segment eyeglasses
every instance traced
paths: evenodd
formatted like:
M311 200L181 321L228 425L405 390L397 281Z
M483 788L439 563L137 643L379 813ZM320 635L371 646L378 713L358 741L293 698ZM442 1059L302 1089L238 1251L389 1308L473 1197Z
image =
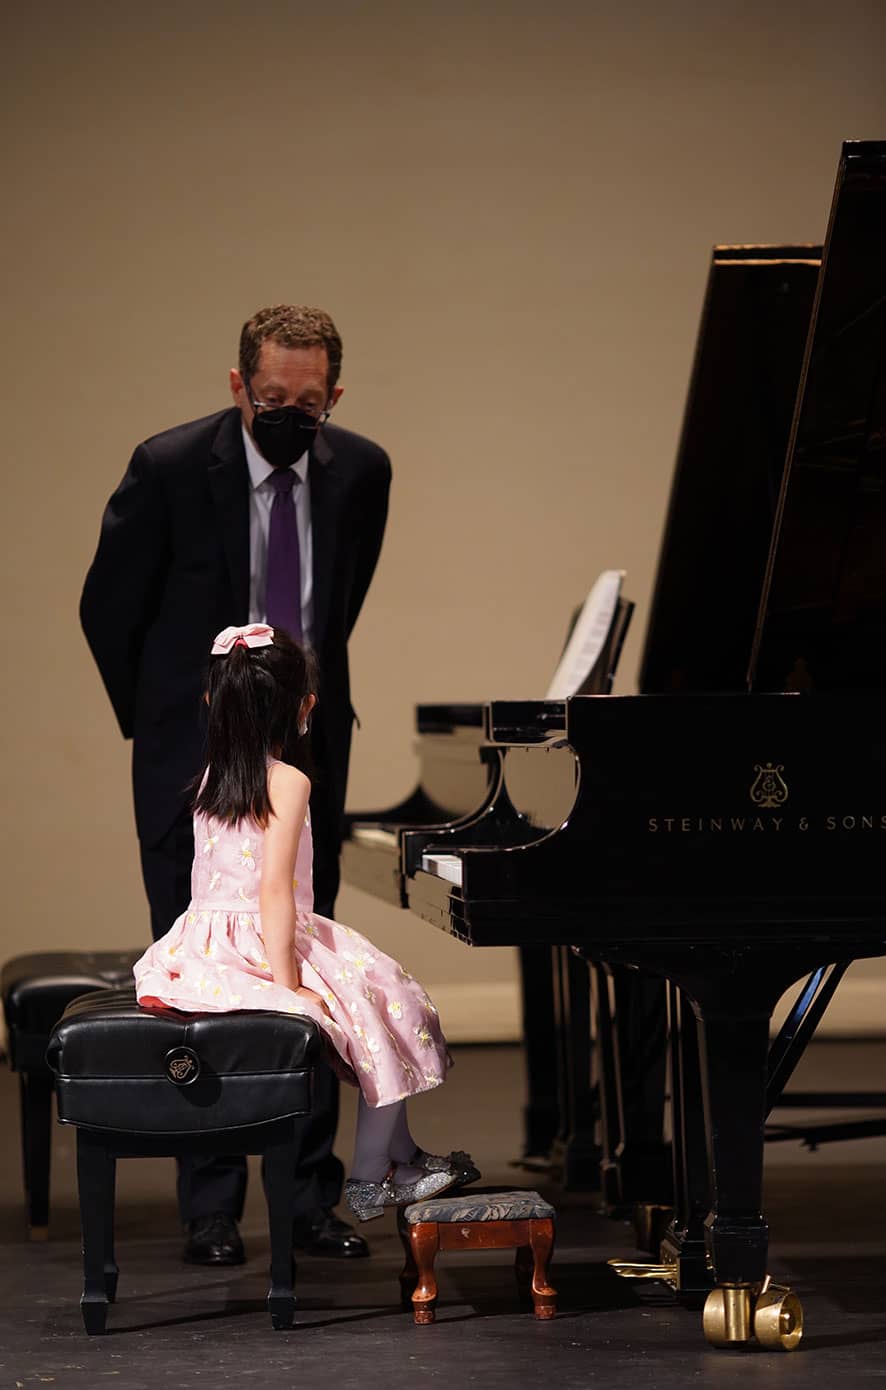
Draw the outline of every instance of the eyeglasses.
M260 415L271 425L281 424L287 417L284 412L294 407L273 403L268 403L260 401L253 396L251 383L248 379L244 381L247 398L255 413ZM318 408L310 405L297 405L295 408L311 418L319 427L325 424L329 417L331 407Z

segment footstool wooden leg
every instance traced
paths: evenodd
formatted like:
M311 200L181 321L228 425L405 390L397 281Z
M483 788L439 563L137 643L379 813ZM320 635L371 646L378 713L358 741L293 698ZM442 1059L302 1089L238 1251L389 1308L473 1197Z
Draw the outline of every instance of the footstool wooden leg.
M411 1299L415 1325L434 1323L438 1289L435 1278L434 1263L439 1246L439 1230L436 1222L412 1224L409 1228L409 1236L413 1259L417 1268L418 1282Z
M514 1269L519 1299L524 1306L529 1306L532 1301L532 1282L534 1267L534 1260L531 1247L527 1245L516 1247Z
M294 1287L295 1269L292 1247L292 1185L300 1147L290 1134L289 1139L278 1143L271 1142L264 1150L263 1173L268 1212L271 1252L271 1283L267 1303L273 1328L277 1330L290 1329L293 1324L295 1301Z
M114 1188L114 1162L101 1138L82 1129L77 1130L77 1162L81 1220L84 1281L80 1303L83 1320L87 1333L94 1335L104 1334L109 1301L107 1271L109 1248L113 1263L112 1238L108 1231L108 1191Z
M401 1300L401 1306L405 1312L412 1309L412 1297L418 1284L418 1271L413 1254L409 1235L410 1227L405 1221L402 1214L402 1208L398 1208L397 1217L398 1232L404 1252L404 1265L399 1277Z
M51 1116L53 1085L51 1074L35 1071L19 1073L20 1090L23 1170L30 1240L46 1240L48 1235L51 1138Z
M552 1319L557 1313L557 1292L548 1282L548 1271L554 1243L554 1228L552 1219L532 1219L530 1223L530 1243L533 1260L533 1269L531 1291L535 1317L539 1319Z

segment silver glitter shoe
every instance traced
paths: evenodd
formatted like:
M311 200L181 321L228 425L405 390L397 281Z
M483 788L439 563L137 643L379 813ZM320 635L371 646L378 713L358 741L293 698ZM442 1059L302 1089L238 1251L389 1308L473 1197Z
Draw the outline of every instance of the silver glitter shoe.
M395 1184L390 1175L379 1184L351 1179L346 1182L344 1188L344 1199L351 1211L360 1222L370 1221L382 1215L386 1207L404 1205L438 1195L459 1182L458 1173L450 1169L438 1172L429 1172L412 1183L399 1185Z
M437 1172L449 1169L456 1173L457 1180L456 1185L463 1186L477 1181L481 1176L480 1170L474 1165L471 1155L465 1151L455 1150L445 1156L432 1154L418 1148L412 1161L414 1165L423 1167L427 1172Z

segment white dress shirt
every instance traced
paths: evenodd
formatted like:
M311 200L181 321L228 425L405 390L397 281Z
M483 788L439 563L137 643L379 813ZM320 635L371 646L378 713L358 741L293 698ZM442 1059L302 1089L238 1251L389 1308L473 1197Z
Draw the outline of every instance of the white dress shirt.
M275 470L260 454L250 434L243 424L242 433L250 479L250 577L249 622L266 622L266 586L268 541L271 509L275 492L268 479ZM307 450L290 468L300 480L293 489L300 555L302 632L306 641L313 641L313 591L312 536Z

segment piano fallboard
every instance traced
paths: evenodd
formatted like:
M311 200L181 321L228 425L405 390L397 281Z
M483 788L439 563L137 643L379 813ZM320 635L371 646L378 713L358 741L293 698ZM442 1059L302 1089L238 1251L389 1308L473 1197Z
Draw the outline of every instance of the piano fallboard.
M567 702L565 738L576 756L580 772L574 804L562 823L527 845L439 847L447 856L445 876L433 871L435 845L425 845L421 866L406 879L407 900L413 912L473 945L561 942L584 946L666 943L835 942L847 954L866 941L872 954L886 937L886 722L880 696L713 695L653 696L577 697Z

